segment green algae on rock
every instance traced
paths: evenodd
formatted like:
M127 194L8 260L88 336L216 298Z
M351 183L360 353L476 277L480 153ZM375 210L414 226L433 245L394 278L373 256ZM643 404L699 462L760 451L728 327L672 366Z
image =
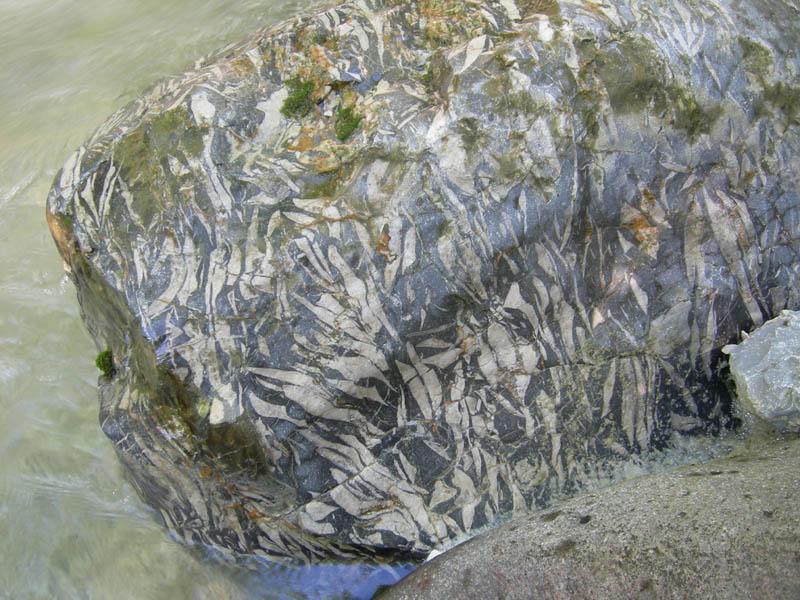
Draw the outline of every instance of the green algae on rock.
M101 422L140 494L158 510L175 538L235 552L306 561L348 558L387 560L421 557L440 544L593 483L605 469L682 434L718 431L733 424L729 397L716 372L721 348L743 330L800 303L800 174L797 105L799 21L791 5L756 1L734 6L716 0L576 2L485 0L479 2L358 0L310 11L220 51L181 76L162 82L108 120L58 173L48 200L48 224L77 289L84 319L99 347L113 351L116 377L101 381Z
M361 116L355 113L352 107L347 107L345 108L340 108L336 116L336 123L334 127L337 138L341 141L345 141L358 126L362 118Z
M281 113L288 117L300 117L304 116L312 109L311 94L314 88L313 82L309 81L303 81L296 77L291 79L286 82L286 86L289 93L283 103L281 109Z
M111 376L114 372L113 358L111 350L104 350L97 355L95 362L96 367L107 377Z

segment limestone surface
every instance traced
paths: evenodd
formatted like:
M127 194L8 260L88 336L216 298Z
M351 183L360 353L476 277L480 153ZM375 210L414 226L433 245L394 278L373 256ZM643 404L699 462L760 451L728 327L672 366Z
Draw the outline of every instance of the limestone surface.
M66 162L48 197L48 223L77 290L84 320L100 351L111 350L114 368L100 380L100 421L141 495L160 512L174 537L229 552L310 561L332 557L401 558L425 556L432 548L511 514L521 514L593 480L610 465L662 444L674 433L713 432L731 424L730 400L716 373L721 347L785 309L800 309L800 17L796 4L779 0L611 0L605 2L538 0L354 0L308 12L222 50L183 75L161 82L112 117Z
M770 423L782 431L800 432L800 312L783 310L779 316L765 323L737 345L726 346L723 350L730 355L730 369L736 385L737 400L745 410Z

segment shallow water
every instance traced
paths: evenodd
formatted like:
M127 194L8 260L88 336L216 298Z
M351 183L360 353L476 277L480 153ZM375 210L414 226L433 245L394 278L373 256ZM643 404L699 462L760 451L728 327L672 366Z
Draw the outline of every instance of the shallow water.
M93 363L97 351L82 325L74 290L66 278L44 220L45 200L52 178L65 160L102 120L159 77L182 71L203 54L317 1L279 2L275 0L203 0L0 0L0 383L0 557L0 598L204 598L299 597L323 588L329 597L368 596L376 582L366 583L363 570L292 571L225 564L174 543L125 480L113 449L98 426L97 373Z

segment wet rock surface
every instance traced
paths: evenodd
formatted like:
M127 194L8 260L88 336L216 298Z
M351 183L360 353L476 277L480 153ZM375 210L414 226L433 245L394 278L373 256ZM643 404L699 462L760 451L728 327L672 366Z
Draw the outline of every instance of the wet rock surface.
M782 311L778 317L767 322L749 335L740 344L727 346L722 350L730 355L730 370L736 385L737 399L744 410L770 423L781 431L800 432L800 313L793 311Z
M484 599L580 599L655 598L740 599L762 597L785 599L796 598L800 587L800 517L797 508L800 497L800 441L797 436L740 444L729 457L631 480L568 501L483 534L433 559L378 597L382 600L441 598Z
M721 347L786 308L800 309L800 65L797 9L784 2L564 2L350 1L299 16L219 52L183 76L164 81L108 120L67 162L48 197L48 224L77 289L84 319L100 350L111 350L113 367L101 381L101 422L138 490L178 539L276 559L414 558L507 514L522 514L595 479L599 472L679 433L713 432L731 424L730 399L716 372Z

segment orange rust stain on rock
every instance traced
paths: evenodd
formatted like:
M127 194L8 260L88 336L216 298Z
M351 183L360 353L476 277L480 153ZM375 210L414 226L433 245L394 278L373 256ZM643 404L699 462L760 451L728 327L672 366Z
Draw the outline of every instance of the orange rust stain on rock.
M645 252L650 253L655 250L657 250L659 237L659 229L651 224L645 215L641 213L622 225L630 230L634 235L640 246Z
M326 71L332 66L332 64L325 52L321 46L313 46L310 51L313 62L318 66L321 70Z
M248 512L248 519L262 519L271 520L275 517L266 513L253 509Z
M388 245L390 240L388 229L388 225L384 225L380 235L374 247L376 252L385 258L387 261L391 261L393 257Z
M304 152L308 150L313 146L313 142L312 138L306 135L300 135L294 143L286 147L288 150L295 151Z
M63 219L47 210L46 213L46 221L57 248L65 264L65 270L69 262L70 257L75 250L76 244L73 234L66 226Z
M341 161L338 157L327 154L314 158L308 163L319 173L326 173L331 172L341 167Z
M233 70L237 75L241 76L252 73L255 69L255 66L252 61L245 57L241 57L231 61L230 65Z

